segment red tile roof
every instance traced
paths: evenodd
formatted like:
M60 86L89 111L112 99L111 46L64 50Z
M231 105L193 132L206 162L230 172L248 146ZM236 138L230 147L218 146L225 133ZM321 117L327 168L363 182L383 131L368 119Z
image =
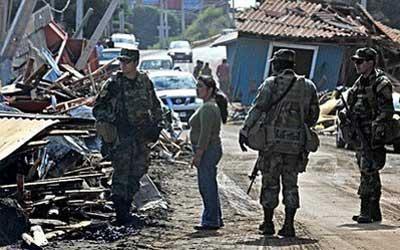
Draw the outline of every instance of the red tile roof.
M353 38L368 36L365 31L365 27L360 24L350 16L343 16L329 8L325 8L320 4L312 3L304 1L299 2L286 0L266 0L260 7L247 10L246 12L242 13L237 16L237 28L239 32L248 34L277 37L312 39Z

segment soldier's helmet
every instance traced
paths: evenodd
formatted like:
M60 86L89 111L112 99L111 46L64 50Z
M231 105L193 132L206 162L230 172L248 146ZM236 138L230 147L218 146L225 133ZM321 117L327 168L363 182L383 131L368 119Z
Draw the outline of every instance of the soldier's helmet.
M357 50L353 56L350 58L353 60L368 60L366 61L372 60L376 61L377 53L378 52L374 49L370 47L366 47L358 49Z
M140 56L138 48L135 46L126 46L122 47L120 56L118 58L119 60L132 61L138 61Z
M295 56L296 54L294 50L288 49L279 49L278 51L274 52L272 59L270 59L270 62L277 61L285 61L295 63Z

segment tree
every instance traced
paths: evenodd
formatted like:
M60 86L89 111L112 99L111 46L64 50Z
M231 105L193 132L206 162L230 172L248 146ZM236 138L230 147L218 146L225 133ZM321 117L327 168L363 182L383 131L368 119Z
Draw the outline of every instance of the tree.
M136 7L133 11L133 15L127 20L132 24L133 28L133 32L140 41L140 47L146 48L158 43L159 39L159 34L158 27L160 23L160 11L158 8L147 6L142 6L140 7ZM171 36L175 36L179 34L180 30L179 21L177 15L170 11L167 13L168 19L168 23L170 27L169 34Z
M225 13L223 8L212 8L210 7L203 11L192 23L185 31L183 36L193 41L198 40L204 39L215 35L221 32L222 30L231 26L231 22L229 16Z

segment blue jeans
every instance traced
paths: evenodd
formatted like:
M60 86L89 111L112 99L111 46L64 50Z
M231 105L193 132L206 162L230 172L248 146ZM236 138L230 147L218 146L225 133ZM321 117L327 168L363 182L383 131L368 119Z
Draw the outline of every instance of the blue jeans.
M207 149L204 153L201 160L200 165L197 169L198 175L198 181L199 189L203 202L203 208L201 220L201 225L214 226L219 227L223 226L222 215L220 201L218 192L217 175L217 165L220 160L222 156L222 147L219 143L218 145L209 145Z

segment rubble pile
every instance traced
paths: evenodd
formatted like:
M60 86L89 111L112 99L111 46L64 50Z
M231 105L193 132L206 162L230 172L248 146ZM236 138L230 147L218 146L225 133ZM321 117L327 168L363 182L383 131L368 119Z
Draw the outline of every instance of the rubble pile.
M10 226L2 228L0 245L10 244L21 238L29 248L38 249L48 244L51 239L65 237L109 241L137 232L139 225L135 225L131 228L114 228L110 223L115 214L110 200L112 168L110 160L101 156L101 140L96 134L92 109L95 98L105 81L112 73L110 66L114 61L99 67L96 49L88 51L86 40L72 38L53 20L50 9L46 7L33 14L24 37L13 61L13 70L11 81L1 88L0 103L0 224ZM141 188L134 198L135 211L146 225L154 224L157 217L166 213L168 207L160 192L162 188L161 174L156 170L161 167L166 169L173 164L188 165L191 154L191 145L180 137L183 128L173 126L173 119L166 119L166 126L157 142L150 145L152 161L150 175L145 175L141 181ZM86 56L88 62L82 67L77 67L79 60ZM9 219L19 217L14 226Z

